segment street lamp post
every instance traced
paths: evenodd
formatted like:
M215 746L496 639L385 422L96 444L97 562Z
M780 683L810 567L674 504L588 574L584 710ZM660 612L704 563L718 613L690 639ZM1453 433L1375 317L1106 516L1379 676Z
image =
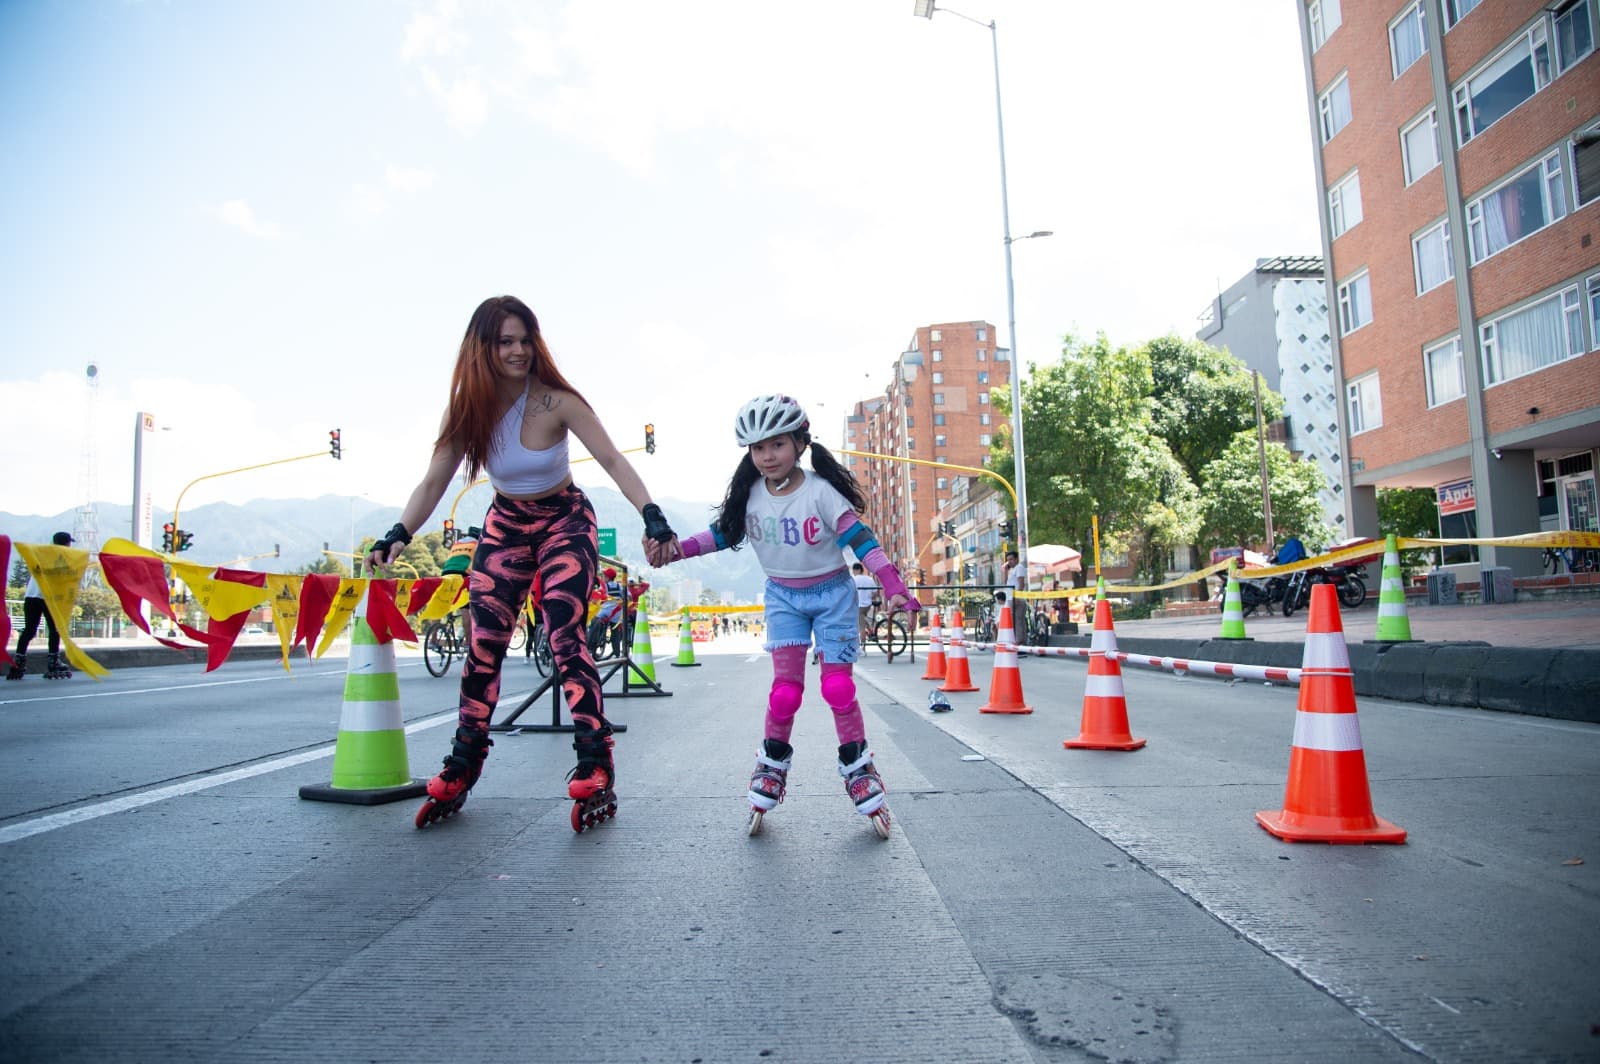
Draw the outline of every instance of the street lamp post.
M1012 238L1009 223L1009 208L996 22L992 19L986 23L948 8L937 7L935 0L914 0L914 15L931 20L935 11L942 11L988 29L991 35L995 88L1008 323L1011 367L1010 374L1012 447L1015 460L1015 485L1017 500L1017 517L1016 528L1019 563L1027 574L1029 533L1021 384L1021 367L1015 330L1014 283L1012 261L1012 244L1017 240L1052 236L1051 231L1039 230L1021 237Z

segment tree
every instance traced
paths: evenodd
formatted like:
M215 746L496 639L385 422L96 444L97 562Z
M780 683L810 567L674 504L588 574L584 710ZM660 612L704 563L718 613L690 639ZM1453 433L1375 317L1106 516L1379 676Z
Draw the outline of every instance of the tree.
M1222 545L1260 545L1265 535L1263 515L1260 459L1255 431L1238 432L1221 456L1206 465L1201 476L1206 541ZM1296 460L1282 444L1266 443L1266 451L1274 529L1281 532L1295 531L1313 552L1326 545L1333 535L1324 522L1318 494L1326 487L1325 477L1314 462Z
M1157 565L1166 548L1187 542L1199 520L1194 486L1155 429L1150 396L1154 385L1149 358L1143 349L1113 348L1102 333L1091 344L1066 336L1060 361L1044 367L1032 367L1023 388L1023 422L1030 493L1028 518L1030 542L1061 542L1092 558L1092 519L1099 517L1103 545L1141 557L1141 570ZM991 468L1013 480L1014 460L1008 433L997 434ZM1005 389L995 389L995 405L1001 416L1010 417L1009 395Z
M1254 377L1243 362L1228 352L1171 334L1147 343L1143 350L1151 365L1153 387L1151 395L1153 424L1194 483L1198 483L1206 465L1222 455L1239 432L1256 427ZM1268 423L1282 416L1283 398L1265 387L1262 391L1263 417Z
M1414 538L1439 538L1439 515L1436 491L1428 488L1412 488L1390 489L1379 488L1377 492L1377 509L1380 535ZM1436 554L1433 548L1418 548L1401 552L1402 569L1408 571L1425 568L1435 560Z
M21 556L14 559L8 578L8 587L25 588L30 577L29 571Z

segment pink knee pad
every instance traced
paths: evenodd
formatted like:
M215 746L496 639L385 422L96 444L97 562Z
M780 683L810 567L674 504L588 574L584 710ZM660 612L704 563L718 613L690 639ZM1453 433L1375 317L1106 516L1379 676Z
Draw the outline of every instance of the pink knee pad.
M796 714L803 700L803 686L786 680L775 680L769 695L769 716L782 720L792 719Z
M848 709L855 703L856 689L851 672L848 667L835 671L826 668L820 682L820 691L825 702L835 711Z

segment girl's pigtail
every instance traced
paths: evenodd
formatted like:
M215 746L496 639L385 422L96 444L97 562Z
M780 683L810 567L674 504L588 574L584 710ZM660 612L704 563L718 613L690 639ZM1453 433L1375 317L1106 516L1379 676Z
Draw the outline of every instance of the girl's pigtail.
M730 481L725 498L719 508L715 524L728 548L737 548L745 538L747 504L751 489L760 476L747 448Z
M857 512L863 512L867 505L864 493L854 475L836 459L828 449L814 440L811 444L813 468L846 499Z

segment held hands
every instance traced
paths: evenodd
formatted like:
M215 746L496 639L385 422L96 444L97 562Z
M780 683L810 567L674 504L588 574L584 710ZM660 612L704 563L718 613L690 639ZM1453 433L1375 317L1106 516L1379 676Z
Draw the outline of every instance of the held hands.
M676 535L672 530L659 506L653 502L642 507L641 514L644 521L644 535L642 542L648 564L653 567L660 567L682 557L682 552Z
M382 538L376 540L363 559L369 568L377 566L388 567L403 551L412 540L412 536L401 523L397 522Z

